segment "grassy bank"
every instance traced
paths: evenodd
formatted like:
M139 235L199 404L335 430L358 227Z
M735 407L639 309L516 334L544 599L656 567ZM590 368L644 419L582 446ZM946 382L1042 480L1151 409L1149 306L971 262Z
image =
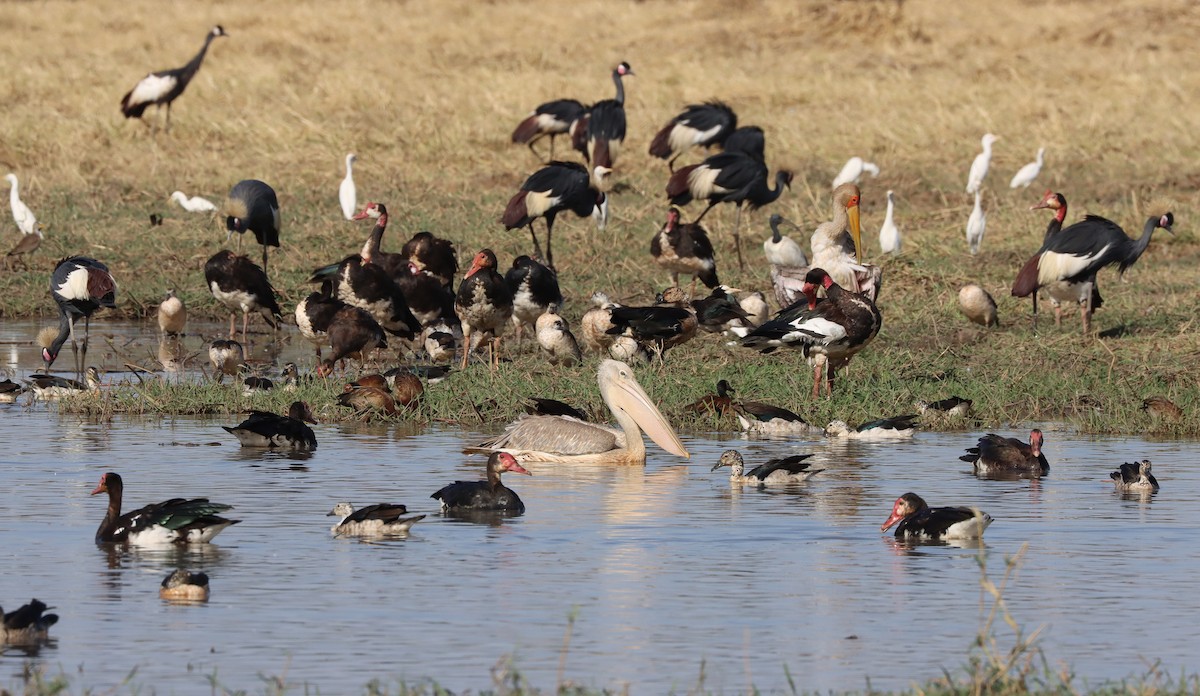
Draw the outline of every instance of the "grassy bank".
M52 1L9 6L3 21L12 40L0 49L0 92L7 96L0 161L21 177L23 197L47 228L47 239L26 270L0 273L0 317L55 317L45 282L56 258L78 252L107 262L120 284L118 317L145 317L173 286L196 316L225 317L202 284L202 262L225 243L218 218L188 214L166 201L175 188L219 201L237 179L257 176L276 186L283 210L283 247L272 259L272 275L286 310L307 292L307 272L358 249L369 228L340 219L335 196L345 152L356 151L360 202L382 200L393 214L386 250L421 228L455 240L462 261L484 245L496 250L504 266L529 247L527 232L504 232L498 222L504 204L539 162L507 139L512 128L536 103L566 95L594 101L611 95L610 69L626 59L638 74L627 81L629 136L617 165L612 224L602 233L569 215L560 218L556 257L570 321L577 321L592 290L605 289L623 302L646 302L666 281L646 252L663 216L666 168L644 152L653 133L685 103L719 96L768 133L768 163L796 171L794 186L773 207L744 219L748 267L743 273L732 260L732 210L718 208L704 220L716 243L722 281L747 289L768 289L760 246L769 212L780 212L808 231L829 217L828 183L850 154L876 161L883 173L863 182L866 256L885 268L881 335L855 361L832 401L808 404L809 372L797 356L759 356L706 337L674 352L664 373L643 369L643 382L669 411L707 391L720 376L734 381L742 397L781 403L819 422L838 417L853 421L911 410L913 399L973 397L983 426L1073 418L1085 431L1196 435L1200 339L1193 320L1200 256L1189 214L1200 200L1193 164L1200 153L1200 71L1191 45L1200 9L1186 2L939 3L932 0L842 3L696 0L634 4L501 2L465 9L455 3L277 3L179 6L168 16L147 0L88 4ZM1084 212L1105 215L1136 235L1147 215L1174 210L1177 236L1159 235L1122 283L1110 269L1100 277L1106 303L1093 320L1102 338L1081 338L1075 313L1058 330L1047 320L1036 334L1008 288L1022 262L1037 248L1049 216L1027 211L1047 186L1066 194L1073 219ZM467 421L478 416L466 406L495 399L494 418L509 418L525 394L554 395L599 410L591 363L576 371L553 371L525 352L495 375L475 366L453 391L432 389L420 418ZM152 132L119 116L117 101L147 70L182 65L217 21L232 35L215 42L197 78L174 107L172 132ZM972 203L961 189L984 131L1001 134L987 184L988 233L979 257L968 256L962 232ZM956 308L957 289L973 280L999 301L1002 328L984 331L966 323ZM897 258L879 258L876 237L888 188L895 190L905 252ZM1167 395L1186 410L1180 422L1156 424L1137 408L1151 394ZM1007 179L1044 144L1048 163L1032 189L1010 192ZM163 393L164 411L229 407L224 396ZM289 29L280 32L269 17L286 12ZM148 226L151 212L166 216L161 228ZM312 397L328 405L334 389Z

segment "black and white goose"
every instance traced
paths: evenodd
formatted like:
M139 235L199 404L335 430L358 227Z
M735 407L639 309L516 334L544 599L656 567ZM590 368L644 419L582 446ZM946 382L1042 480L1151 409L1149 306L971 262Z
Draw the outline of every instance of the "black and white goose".
M454 244L449 240L440 238L428 231L420 231L412 236L403 246L400 253L406 259L416 265L419 270L436 278L448 289L452 287L459 270Z
M898 498L894 503L892 513L880 528L881 532L885 532L898 523L895 533L896 538L910 538L935 540L944 539L980 539L986 529L993 521L992 517L976 508L966 507L946 507L932 508L917 494L910 492Z
M562 306L563 297L559 287L556 274L545 266L526 255L515 257L511 268L506 273L504 279L513 297L513 308L512 321L519 342L525 327L534 329L538 319L551 305Z
M81 373L86 360L91 315L102 307L115 308L116 283L106 265L92 258L73 255L60 261L51 274L50 289L60 313L59 331L51 344L42 349L42 358L47 371L53 365L63 344L70 338L77 358L76 374ZM85 333L81 354L75 339L75 324L81 317L85 322Z
M774 318L750 332L742 341L742 345L768 353L780 347L799 348L814 366L812 398L817 399L823 381L827 396L831 395L836 370L848 363L852 357L873 341L882 324L881 314L873 302L865 296L842 289L823 269L814 268L806 275L803 290L807 300L798 302L776 314ZM818 299L816 293L818 286L825 289L826 297Z
M253 232L257 241L262 247L262 268L265 275L268 264L268 246L279 247L281 223L280 208L276 194L272 187L260 180L243 180L234 185L230 191L225 204L227 239L235 232L239 234L238 242L240 251L241 235L248 230Z
M461 322L463 334L463 345L461 369L466 369L470 353L475 347L490 339L490 362L493 368L498 367L500 335L513 313L513 296L503 276L498 273L496 256L491 249L484 249L477 253L470 268L459 285L455 301L455 310ZM478 333L474 343L471 335Z
M1160 489L1156 478L1151 474L1152 464L1147 458L1135 463L1123 463L1118 470L1110 473L1110 478L1114 484L1115 490L1123 492L1156 492Z
M307 424L317 422L307 403L300 401L291 403L287 416L261 411L251 411L248 417L236 426L222 426L223 429L232 434L238 439L242 447L310 451L317 449L317 442L314 432Z
M708 288L715 288L719 283L712 244L705 229L697 223L682 223L680 210L672 206L667 212L667 220L651 240L650 252L656 263L671 274L671 286L677 286L679 274L684 273L692 275L694 280L698 279Z
M653 138L649 147L649 155L668 160L668 168L673 172L674 161L682 154L693 147L710 147L714 145L723 145L728 137L737 127L737 117L733 109L719 101L714 100L709 102L687 105L683 112L671 119Z
M183 499L173 498L160 503L150 505L122 514L123 480L117 473L110 472L103 474L92 494L108 493L109 501L107 512L95 535L95 543L130 543L136 545L148 545L206 543L226 528L241 521L221 517L216 514L228 510L233 506L211 502L206 498Z
M121 100L121 111L126 118L143 118L144 111L151 105L156 105L160 109L165 104L167 108L166 126L169 130L171 106L172 102L182 94L201 66L211 42L218 37L229 36L221 25L216 25L207 34L203 45L199 52L183 67L150 73L140 80Z
M229 338L234 339L236 313L240 310L243 315L242 342L246 342L249 312L258 312L273 330L278 328L281 312L273 289L264 270L245 256L240 256L229 250L221 250L208 259L204 269L205 281L213 297L231 310Z
M873 420L852 428L845 422L841 420L832 421L826 427L826 434L832 438L838 438L868 441L890 441L911 439L915 432L918 415L905 415Z

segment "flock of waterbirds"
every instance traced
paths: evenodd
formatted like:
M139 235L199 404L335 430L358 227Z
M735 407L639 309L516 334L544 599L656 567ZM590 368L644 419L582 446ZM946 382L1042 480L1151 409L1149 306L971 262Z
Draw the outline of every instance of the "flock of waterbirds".
M831 394L837 371L875 339L884 319L876 303L883 270L863 261L858 184L864 175L879 176L877 164L852 156L833 181L831 217L810 235L811 258L780 227L800 228L774 214L763 246L779 311L771 316L766 294L719 284L715 250L701 221L720 202L736 207L733 235L739 268L745 265L740 242L741 212L772 204L790 187L794 174L783 169L769 175L763 128L739 124L735 110L720 100L688 105L652 138L649 153L668 162L666 221L651 238L651 257L673 280L654 305L624 307L598 292L580 322L581 343L561 313L564 302L551 250L555 217L565 210L607 225L612 182L626 131L624 79L636 74L625 61L611 71L616 96L589 104L565 98L543 103L517 125L510 140L534 146L548 137L550 161L527 178L500 216L506 230L529 228L534 253L516 258L505 275L493 250L478 250L461 280L454 245L428 232L416 233L397 254L381 250L389 216L382 202L359 207L353 173L356 156L348 153L338 195L341 216L373 223L362 250L314 271L310 280L317 285L293 310L297 328L316 347L316 376L326 379L352 358L361 361L361 374L345 385L338 401L361 414L402 412L418 403L425 385L444 377L453 359L465 370L474 350L488 344L492 369L500 367L500 338L508 325L533 333L547 362L568 368L582 364L584 350L600 357L597 386L619 428L595 424L567 405L547 399L492 439L464 451L488 453L485 481L454 482L433 493L446 514L521 514L526 506L501 480L502 473L530 474L529 462L644 464L644 434L670 454L688 458L684 443L635 377L629 363L666 361L666 353L703 332L724 332L740 345L764 352L798 349L813 367L812 398ZM251 231L262 248L261 264L226 248L216 252L204 266L204 283L212 296L231 311L229 336L211 342L209 354L215 377L243 377L249 315L258 314L277 332L284 314L268 276L268 247L280 247L283 215L273 186L249 178L233 185L222 205L175 190L169 198L187 211L224 217L227 239ZM1172 229L1172 213L1151 216L1136 241L1113 222L1094 216L1064 227L1068 202L1063 194L1049 191L1034 208L1054 211L1042 245L1017 274L1013 295L1034 297L1044 293L1059 311L1062 302L1079 303L1085 333L1101 300L1095 276L1110 264L1124 270L1137 261L1157 228ZM118 283L103 261L72 255L54 265L49 286L60 313L59 327L41 348L45 370L24 381L37 398L50 398L97 391L102 376L86 360L90 319L99 309L117 307ZM231 507L202 498L175 498L122 513L123 479L108 471L92 494L107 493L109 506L95 537L97 543L168 544L205 543L239 521L220 516ZM912 437L920 418L909 414L850 426L838 420L821 429L781 407L733 398L733 388L723 380L716 391L688 408L735 413L747 432L888 442ZM980 538L993 518L972 507L930 507L920 496L909 492L898 498L880 530L921 539ZM245 447L316 450L315 418L307 403L296 401L285 415L256 411L229 431ZM981 477L1040 477L1050 470L1036 428L1027 442L988 434L962 456ZM184 67L147 74L120 100L123 115L144 120L148 106L167 107L164 129L169 129L171 106L198 71L213 40L229 36L219 25L207 33L201 49ZM409 516L405 504L338 505L329 514L338 518L334 536L404 536L425 514ZM712 469L728 467L733 485L796 485L818 474L803 454L777 458L749 467L737 450L729 450ZM975 201L965 229L969 252L978 254L987 223L980 199L997 136L988 133L969 169L966 191ZM21 236L4 263L27 265L43 239L43 227L20 197L17 176L9 174L11 210ZM35 600L3 616L3 637L7 642L40 641L58 618ZM195 601L209 597L208 577L181 569L164 578L160 592L165 599ZM995 302L981 286L970 283L959 293L963 310L971 320L989 327L998 324ZM391 339L428 362L368 375L367 364ZM1124 465L1110 475L1119 491L1157 491L1150 461ZM159 330L170 336L184 331L188 310L172 291L159 306ZM883 253L900 253L901 231L895 220L892 190L879 242ZM953 397L919 407L925 417L962 418L971 402ZM73 345L76 377L86 374L87 384L49 374L67 340ZM1044 147L1012 177L1011 188L1029 187L1044 165ZM584 163L554 159L555 137L565 135ZM681 273L712 291L697 300L677 284ZM699 162L676 168L676 161L697 147L719 149ZM308 378L293 362L283 369L284 388ZM12 401L27 388L8 381L0 385L0 399ZM247 392L274 386L257 375L240 380ZM688 223L680 210L696 200L707 205ZM540 217L546 222L544 254L533 224ZM242 313L241 342L236 340L236 313Z

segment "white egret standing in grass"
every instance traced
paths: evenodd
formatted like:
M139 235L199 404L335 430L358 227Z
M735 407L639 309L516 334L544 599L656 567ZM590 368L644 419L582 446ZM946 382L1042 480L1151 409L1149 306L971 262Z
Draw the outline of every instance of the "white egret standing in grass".
M339 187L339 200L345 219L352 220L358 211L357 205L356 188L352 173L352 167L356 160L356 155L352 153L348 153L345 158L346 174Z
M26 235L33 234L37 231L37 222L35 216L26 204L20 199L19 194L18 180L15 174L9 173L5 178L11 184L10 195L10 206L14 220L22 233Z
M986 228L986 214L981 205L981 192L975 191L974 207L969 217L966 227L966 236L971 255L977 254L983 239Z
M189 197L181 191L176 191L171 194L170 200L177 202L182 208L188 212L213 212L217 210L217 206L212 202L202 197L198 196Z
M1010 188L1014 189L1019 187L1026 188L1037 178L1044 163L1044 147L1040 147L1037 152L1036 161L1026 164L1015 174L1010 183Z
M986 133L981 140L983 150L974 160L971 166L966 187L966 193L976 193L980 188L989 168L993 143L1000 138L992 133Z
M887 206L885 220L881 228L879 235L881 250L884 253L890 253L899 254L901 247L901 239L900 232L894 221L894 208L893 191L889 190L887 193Z
M841 185L847 183L857 183L864 173L870 173L873 178L878 176L880 172L879 168L875 163L865 161L860 157L854 156L847 161L839 173L832 182L832 187L836 188Z

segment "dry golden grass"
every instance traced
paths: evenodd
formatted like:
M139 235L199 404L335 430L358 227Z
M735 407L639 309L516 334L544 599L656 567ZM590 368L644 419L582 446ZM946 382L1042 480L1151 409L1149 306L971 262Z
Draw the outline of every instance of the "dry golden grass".
M505 263L529 247L527 232L504 232L497 221L509 196L539 164L525 148L508 143L511 129L536 103L569 95L589 102L612 95L609 70L623 59L637 72L627 80L629 135L617 167L612 224L603 234L571 216L560 217L557 259L573 320L594 288L643 299L666 279L653 269L645 249L664 212L665 166L644 153L652 134L685 103L719 96L768 133L768 162L797 172L793 189L771 208L810 229L828 216L828 183L849 155L864 155L882 167L881 177L864 181L864 228L869 256L883 215L884 190L895 189L905 254L885 261L885 330L857 373L925 371L947 355L986 366L1019 359L1054 370L1069 356L1109 366L1128 387L1112 398L1139 397L1148 383L1167 393L1195 387L1200 346L1192 320L1200 271L1190 212L1198 207L1200 57L1193 48L1200 7L1186 0L1037 2L683 0L548 2L338 2L178 3L53 1L4 4L0 50L0 163L22 176L23 196L49 229L32 271L0 274L0 317L55 311L43 288L54 258L75 252L108 261L121 285L122 309L137 314L157 302L164 287L177 286L194 313L221 314L204 290L199 266L225 239L218 220L184 213L166 200L175 188L217 200L240 178L259 177L276 186L284 212L283 249L272 261L273 276L287 304L303 295L306 271L355 250L368 229L340 220L336 191L345 152L356 152L360 202L382 200L394 214L390 248L424 227L456 241L461 258L490 245ZM1124 338L1085 343L1070 329L1036 340L1023 325L1028 308L1006 295L1017 268L1039 244L1048 216L1026 211L1047 186L1066 193L1073 219L1085 212L1106 215L1136 234L1145 216L1170 208L1177 214L1177 237L1159 235L1123 285L1103 273L1106 304L1094 323L1129 330ZM215 42L196 80L175 104L172 131L158 134L120 116L118 99L148 71L183 65L215 22L232 34ZM750 267L740 274L732 262L732 209L717 209L705 221L717 240L722 280L741 287L766 287L760 251L767 213L751 215L744 224ZM1001 134L987 182L988 234L978 259L966 255L963 231L971 202L963 191L967 170L985 131ZM991 338L960 334L956 289L966 281L978 281L998 298L1005 330ZM1007 179L1044 144L1048 162L1033 189L1010 193ZM1030 407L990 414L995 418L1041 415ZM145 221L151 211L167 215L165 226L151 230ZM939 357L926 359L931 336Z

